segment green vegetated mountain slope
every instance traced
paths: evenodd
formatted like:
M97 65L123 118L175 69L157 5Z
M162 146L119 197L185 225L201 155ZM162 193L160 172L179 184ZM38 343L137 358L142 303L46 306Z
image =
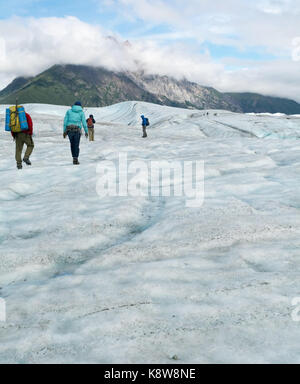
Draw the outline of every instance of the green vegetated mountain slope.
M263 96L259 94L251 93L225 93L239 105L244 113L249 113L253 112L258 113L266 113L264 112L273 113L298 114L300 114L300 104L292 100L277 97Z
M5 89L0 92L0 98L3 98L8 97L15 92L20 90L22 88L33 79L31 78L19 77L15 79L5 88Z
M0 92L0 103L14 103L17 96L21 103L44 103L62 105L71 105L76 99L80 99L85 106L104 106L123 101L135 99L156 103L157 99L152 95L141 89L124 75L115 73L99 68L69 65L65 66L55 65L46 71L31 79L25 84L13 92L7 93L7 88Z

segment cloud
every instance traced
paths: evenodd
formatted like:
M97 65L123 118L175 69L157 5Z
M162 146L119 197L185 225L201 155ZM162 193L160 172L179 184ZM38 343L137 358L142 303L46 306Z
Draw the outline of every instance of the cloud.
M208 79L213 77L216 71L221 70L223 66L213 63L210 57L206 55L196 55L180 44L175 43L166 47L161 47L151 40L136 41L132 44L124 44L119 36L110 36L98 26L87 24L74 17L64 18L15 18L8 20L0 21L0 73L5 74L7 78L21 75L25 76L34 75L54 64L81 64L97 66L102 66L113 71L134 71L143 69L150 73L170 74L176 77L186 77L190 79L202 73L206 73Z
M237 62L233 60L240 68L244 63L244 67L235 71L226 71L219 84L219 89L222 91L228 91L229 89L234 92L251 92L260 93L264 95L276 96L290 98L300 102L299 91L300 78L299 63L291 61L279 60L271 62L264 62L258 63L248 62Z
M291 42L299 33L300 0L213 0L187 0L113 0L106 6L118 12L125 18L129 16L138 20L145 25L166 25L180 33L187 33L200 42L207 41L217 44L222 44L239 47L241 49L248 47L261 47L269 52L278 55L289 54Z
M13 18L6 20L0 20L0 86L5 87L14 77L35 75L55 64L78 64L100 66L116 71L134 71L142 69L149 73L173 76L178 79L185 78L203 85L212 86L223 91L250 91L277 96L289 97L300 101L298 89L300 84L299 63L291 58L280 57L276 60L265 62L254 62L229 58L217 61L213 59L207 50L203 55L192 46L177 38L181 34L180 30L174 32L168 44L162 43L163 35L158 39L137 37L129 44L125 44L123 38L109 31L103 30L100 26L86 23L75 17L62 17L60 18ZM234 16L229 16L224 10L224 15L218 14L213 15L210 34L220 35L220 39L232 39L224 36L228 33L236 33L236 28L227 31L225 27ZM169 15L166 7L159 17L159 21L168 19ZM291 41L291 49L297 49L298 39ZM203 0L200 4L210 6L211 1ZM133 0L122 0L122 3L133 4ZM157 16L153 8L151 14L152 20ZM142 7L136 10L142 18ZM178 17L175 22L187 24ZM191 30L185 29L186 36L190 36ZM161 1L153 0L155 5L159 6ZM228 0L228 4L232 6L235 0ZM192 8L187 7L188 14L192 13ZM196 4L195 0L190 0L191 4ZM149 1L142 0L152 7ZM290 4L287 0L285 7ZM173 11L177 12L176 6Z
M13 74L23 74L32 75L52 64L65 63L103 65L115 69L130 68L133 63L131 58L126 53L125 48L117 44L115 40L106 37L99 26L95 26L85 23L74 17L68 17L64 18L13 18L8 20L0 21L0 31L1 41L0 46L1 54L0 71Z
M300 37L298 37L294 39L292 43L293 47L292 54L292 58L295 62L299 62L300 60Z
M258 3L258 9L266 13L277 15L287 12L293 8L295 8L292 6L296 3L292 0L263 0Z

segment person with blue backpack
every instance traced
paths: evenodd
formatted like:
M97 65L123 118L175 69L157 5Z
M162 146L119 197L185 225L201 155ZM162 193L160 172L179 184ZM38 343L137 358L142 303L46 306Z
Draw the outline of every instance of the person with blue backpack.
M67 135L70 141L71 151L73 159L73 164L78 165L80 164L78 160L80 151L79 144L80 146L81 130L83 126L86 139L88 136L88 129L83 109L80 100L74 103L71 109L67 111L65 116L64 123L63 136L65 139Z
M147 138L147 134L146 130L147 126L151 125L149 123L149 119L147 118L143 115L141 116L142 120L143 136L141 137L146 138Z
M30 115L26 113L24 107L18 104L18 100L16 100L16 105L6 109L5 126L5 131L10 132L16 144L16 154L15 156L17 164L17 169L22 169L22 161L30 166L31 164L30 157L33 151L34 147L34 143L32 138L33 132L33 123ZM24 143L27 147L23 160L22 159L22 155Z

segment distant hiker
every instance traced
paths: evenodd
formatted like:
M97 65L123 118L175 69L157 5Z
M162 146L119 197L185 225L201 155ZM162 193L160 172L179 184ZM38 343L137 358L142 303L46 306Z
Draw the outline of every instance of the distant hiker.
M141 137L146 138L147 138L147 134L146 130L147 126L151 125L150 124L149 121L148 117L147 119L144 115L141 116L142 120L143 136Z
M94 141L94 125L96 122L93 115L90 115L88 119L86 120L88 129L89 141Z
M74 104L71 109L67 111L65 116L64 123L64 127L63 136L64 138L69 137L71 149L73 160L73 165L79 165L79 161L78 161L80 150L79 148L81 135L81 128L83 127L85 132L85 136L88 137L88 129L84 113L82 107L81 102L77 100Z

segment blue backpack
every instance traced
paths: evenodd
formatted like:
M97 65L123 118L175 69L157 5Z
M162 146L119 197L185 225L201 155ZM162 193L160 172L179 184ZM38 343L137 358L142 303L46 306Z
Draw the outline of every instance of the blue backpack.
M5 131L16 133L28 130L28 125L25 110L23 106L22 106L17 105L12 107L6 109L5 127Z

